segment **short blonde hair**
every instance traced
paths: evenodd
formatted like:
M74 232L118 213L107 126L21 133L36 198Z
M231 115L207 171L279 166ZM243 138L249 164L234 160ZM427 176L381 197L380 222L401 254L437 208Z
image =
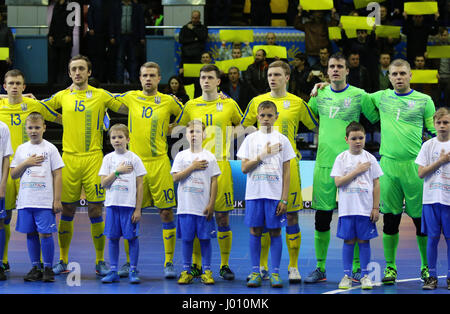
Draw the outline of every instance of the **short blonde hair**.
M41 113L37 112L31 112L27 117L25 121L25 124L28 121L32 122L41 121L45 124L43 115Z
M197 125L201 125L202 126L202 130L204 131L206 127L204 123L200 120L196 119L189 121L186 126L186 128L193 128Z
M450 115L450 108L446 107L441 107L435 112L433 116L433 120L434 122L440 119L444 116L446 115Z
M108 133L109 137L113 131L116 131L123 132L126 138L129 138L129 130L127 126L123 124L119 123L118 124L114 124L109 130Z

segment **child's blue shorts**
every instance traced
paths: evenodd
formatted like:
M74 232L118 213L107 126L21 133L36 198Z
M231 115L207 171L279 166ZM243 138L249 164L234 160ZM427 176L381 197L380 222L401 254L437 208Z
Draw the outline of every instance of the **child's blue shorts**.
M6 216L5 203L5 198L1 199L0 200L0 219L5 219L7 215Z
M132 223L132 216L136 208L131 207L111 206L107 206L106 209L106 213L104 234L107 238L112 239L119 239L121 236L125 239L131 239L135 238L139 236L139 223Z
M287 225L287 221L286 214L276 216L276 210L280 200L264 199L255 199L253 200L246 200L246 205L244 223L249 227L265 227L268 229L279 229L284 227Z
M339 217L337 229L337 237L346 240L351 240L356 238L360 240L369 240L378 236L376 225L371 221L369 216L354 215L345 216Z
M421 232L425 234L430 237L440 237L441 230L445 238L450 238L450 206L438 203L434 204L423 204L422 217Z
M47 208L24 208L18 210L18 213L16 227L16 231L23 233L29 233L38 232L44 234L48 234L52 233L57 232L56 222L55 215L51 209Z
M190 214L178 214L177 217L177 237L183 240L188 241L193 241L196 235L199 240L206 240L217 237L215 221L214 216L208 221L205 216L194 215Z

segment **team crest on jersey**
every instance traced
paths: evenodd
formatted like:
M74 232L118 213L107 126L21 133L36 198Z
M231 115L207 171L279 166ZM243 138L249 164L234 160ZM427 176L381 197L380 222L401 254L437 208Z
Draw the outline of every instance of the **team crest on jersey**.
M154 101L156 104L160 104L161 102L161 97L159 96L155 96Z
M22 103L21 106L22 111L27 111L27 104L26 103Z
M216 102L216 107L217 111L222 112L223 110L223 104L222 102L218 102L217 104Z
M351 104L351 99L352 98L348 97L344 99L344 107L348 108Z
M289 100L285 100L284 102L283 100L283 105L284 109L288 109L290 106L290 101Z
M409 108L413 108L415 106L416 102L413 100L409 100L408 102L408 106Z
M93 94L91 90L87 90L89 91L86 91L86 98L89 98L87 99L92 98Z

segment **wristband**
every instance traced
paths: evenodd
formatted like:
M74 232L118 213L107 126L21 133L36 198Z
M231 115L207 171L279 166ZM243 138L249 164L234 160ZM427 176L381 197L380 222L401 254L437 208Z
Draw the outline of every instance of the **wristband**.
M280 202L286 205L288 205L288 202L284 200L280 200Z
M117 171L114 172L116 178L118 178L120 175L121 174Z

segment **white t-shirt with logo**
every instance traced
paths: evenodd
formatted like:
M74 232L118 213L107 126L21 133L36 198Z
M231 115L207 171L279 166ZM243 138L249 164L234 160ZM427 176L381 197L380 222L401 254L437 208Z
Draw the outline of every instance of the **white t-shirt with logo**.
M287 137L274 130L270 133L264 133L258 130L245 138L238 151L237 156L241 159L255 160L265 148L266 144L270 141L270 145L281 143L282 150L278 153L265 157L258 166L247 174L246 191L245 200L264 199L280 200L282 195L283 180L283 163L292 159L296 156L294 151Z
M339 187L338 192L338 209L339 217L353 215L370 216L373 208L373 181L383 175L382 169L373 155L364 150L358 155L352 155L348 149L337 156L330 175L332 177L339 177L344 176L356 169L358 163L370 162L371 166L368 170L354 178L349 184Z
M178 153L175 157L171 171L171 174L181 172L190 166L194 160L205 160L209 163L207 169L193 171L188 177L178 182L177 195L178 199L177 214L190 214L200 216L205 216L203 212L208 204L210 199L211 178L220 175L221 172L214 155L210 152L204 149L198 153L193 153L188 149Z
M31 142L27 142L18 146L14 157L10 167L15 168L27 159L34 154L44 156L44 160L40 166L35 166L29 167L25 170L20 179L20 185L17 203L17 209L30 208L42 208L53 209L53 178L52 171L63 168L64 164L57 148L51 143L43 139L40 144L31 144Z
M423 204L429 204L438 203L448 205L450 205L450 162L442 165L432 174L424 178L423 193ZM424 143L415 161L419 166L428 166L438 160L442 149L446 153L450 153L450 141L441 142L435 137Z
M11 141L10 132L8 127L4 122L0 121L0 179L3 175L2 170L2 161L4 157L13 155L14 153L12 148Z
M102 165L99 172L99 176L107 176L116 171L117 167L123 162L132 165L133 170L129 173L120 174L110 186L106 188L105 202L105 206L136 207L136 178L148 174L140 158L135 153L128 151L122 154L119 154L115 152L111 152L104 157Z

